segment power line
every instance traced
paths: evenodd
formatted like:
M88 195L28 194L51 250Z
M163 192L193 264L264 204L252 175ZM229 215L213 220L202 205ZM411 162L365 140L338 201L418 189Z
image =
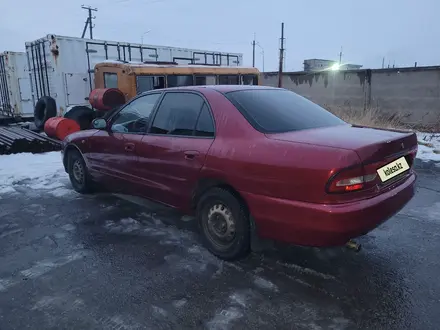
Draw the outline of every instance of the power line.
M97 8L93 8L89 6L87 7L83 5L82 4L81 8L87 10L88 10L88 17L85 23L85 24L81 38L84 38L87 28L88 27L89 27L90 39L93 39L93 27L95 26L92 21L92 20L96 18L96 16L93 16L92 18L92 11L98 12L97 11L99 10Z

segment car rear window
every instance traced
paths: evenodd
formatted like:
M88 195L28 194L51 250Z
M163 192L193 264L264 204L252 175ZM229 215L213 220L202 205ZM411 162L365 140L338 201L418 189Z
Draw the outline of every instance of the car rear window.
M256 129L264 133L276 133L340 125L345 124L345 122L320 106L293 92L282 89L251 89L229 92L225 95L237 108L254 127Z

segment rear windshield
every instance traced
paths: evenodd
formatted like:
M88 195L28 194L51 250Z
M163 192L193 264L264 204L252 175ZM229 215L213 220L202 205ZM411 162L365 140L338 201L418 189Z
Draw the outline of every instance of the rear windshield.
M228 92L225 95L237 108L254 127L256 129L264 133L276 133L316 128L333 126L345 124L345 122L320 106L297 94L287 90L281 89L253 89Z

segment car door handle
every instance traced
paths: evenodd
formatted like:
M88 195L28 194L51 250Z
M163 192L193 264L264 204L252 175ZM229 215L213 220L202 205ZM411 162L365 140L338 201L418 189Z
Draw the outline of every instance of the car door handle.
M124 147L125 149L126 150L124 151L131 152L135 150L135 144L131 143L126 143Z
M185 156L185 159L191 160L196 158L196 156L200 153L196 151L186 151L184 152Z

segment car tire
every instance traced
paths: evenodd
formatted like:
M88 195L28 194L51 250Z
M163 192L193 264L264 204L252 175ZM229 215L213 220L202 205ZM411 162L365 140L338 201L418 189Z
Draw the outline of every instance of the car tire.
M250 250L250 225L249 216L244 206L235 196L225 189L216 187L210 189L202 195L197 204L197 216L200 232L205 245L210 252L221 259L226 260L235 260L240 259L248 255Z
M84 160L82 156L79 152L75 150L70 150L67 156L68 162L68 172L70 181L75 191L82 194L88 194L93 192L93 183L89 176L87 168Z
M49 96L42 96L37 102L34 109L34 123L37 129L42 130L44 129L44 126L47 120L53 117L56 117L57 113L56 100Z
M76 121L80 127L81 131L82 130L90 129L91 125L92 122L96 115L94 110L86 106L74 106L74 107L64 114L64 118L66 118L71 119Z

